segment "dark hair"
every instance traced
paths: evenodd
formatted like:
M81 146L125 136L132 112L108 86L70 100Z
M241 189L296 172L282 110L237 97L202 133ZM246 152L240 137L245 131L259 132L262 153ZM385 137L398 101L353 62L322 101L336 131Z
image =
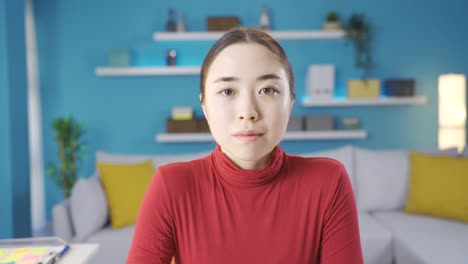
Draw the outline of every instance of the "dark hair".
M242 43L254 43L259 44L265 47L278 57L287 74L289 80L290 94L292 99L295 99L294 78L291 65L285 52L278 42L273 39L270 35L260 30L252 28L242 28L240 27L232 29L224 34L210 49L205 58L201 69L200 80L200 88L201 102L203 103L205 91L205 82L208 71L213 61L220 52L225 48L233 44Z

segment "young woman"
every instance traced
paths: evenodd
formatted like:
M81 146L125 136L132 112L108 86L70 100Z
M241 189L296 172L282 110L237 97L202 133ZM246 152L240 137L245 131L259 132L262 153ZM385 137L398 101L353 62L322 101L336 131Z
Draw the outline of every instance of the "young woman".
M295 98L293 73L288 58L279 44L264 32L253 29L236 28L228 32L217 41L207 54L201 70L200 97L201 104L217 146L211 155L191 162L177 163L159 167L146 193L141 206L127 263L134 264L156 263L169 264L174 255L177 263L205 264L252 263L282 264L286 263L357 264L363 263L355 201L349 178L342 164L334 160L325 158L307 158L286 154L278 145L284 135Z

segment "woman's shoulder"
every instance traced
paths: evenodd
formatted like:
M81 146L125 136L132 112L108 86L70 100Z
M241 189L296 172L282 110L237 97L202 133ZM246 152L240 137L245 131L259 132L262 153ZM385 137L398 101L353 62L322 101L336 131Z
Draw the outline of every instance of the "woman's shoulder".
M287 154L289 162L297 166L312 166L316 168L335 168L339 169L344 166L341 162L335 159L324 157L307 157L294 154Z
M295 175L303 180L310 181L316 184L325 186L329 186L340 181L340 179L342 176L347 174L346 170L343 164L337 160L331 158L323 157L306 157L298 155L294 155L288 154L288 172L293 175Z
M166 184L167 188L174 189L182 189L189 188L199 181L202 176L203 178L203 170L199 169L203 166L210 161L210 155L206 156L189 161L175 162L159 166L156 173L156 177L161 177Z

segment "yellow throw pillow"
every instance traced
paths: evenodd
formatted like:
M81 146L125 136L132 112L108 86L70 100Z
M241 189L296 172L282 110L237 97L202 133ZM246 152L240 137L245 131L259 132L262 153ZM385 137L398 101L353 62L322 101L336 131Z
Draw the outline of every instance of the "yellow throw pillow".
M427 215L461 221L468 222L468 158L462 158L443 156L428 155L414 152L410 152L410 184L408 197L404 211L410 213Z
M118 228L128 225L135 224L141 201L146 190L154 173L154 168L151 161L144 161L146 162L135 164L115 164L97 163L97 165L108 201L110 212L111 228Z

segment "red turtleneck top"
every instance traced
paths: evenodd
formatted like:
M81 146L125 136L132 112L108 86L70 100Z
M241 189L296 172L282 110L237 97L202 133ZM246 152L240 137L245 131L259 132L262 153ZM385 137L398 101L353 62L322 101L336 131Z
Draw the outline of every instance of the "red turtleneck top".
M291 263L352 264L363 263L356 206L354 196L348 176L342 164L334 160L325 158L305 158L287 154L278 146L274 149L267 166L259 170L244 170L237 167L217 146L211 155L191 162L175 163L159 167L149 186L142 202L127 263L134 264L144 264L148 263L169 264L173 255L179 264L239 264L260 263L277 264Z

